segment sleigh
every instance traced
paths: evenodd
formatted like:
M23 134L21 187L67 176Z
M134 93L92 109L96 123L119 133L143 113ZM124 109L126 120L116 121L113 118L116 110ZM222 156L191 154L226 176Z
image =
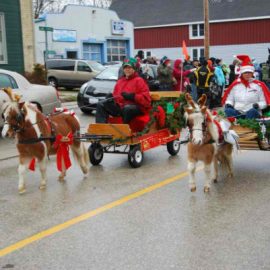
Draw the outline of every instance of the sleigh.
M113 117L109 118L109 122L105 124L90 124L86 135L91 143L88 149L89 156L91 164L98 165L102 161L104 154L110 153L113 154L126 154L128 157L128 161L131 167L136 168L140 167L142 165L143 161L144 152L162 145L166 145L169 154L173 156L178 154L180 147L180 129L173 133L172 133L169 128L163 125L156 119L151 119L150 114L135 117L129 124L123 124L121 117ZM162 99L165 99L171 101L179 97L180 92L172 91L166 92L151 92L152 104L154 104Z

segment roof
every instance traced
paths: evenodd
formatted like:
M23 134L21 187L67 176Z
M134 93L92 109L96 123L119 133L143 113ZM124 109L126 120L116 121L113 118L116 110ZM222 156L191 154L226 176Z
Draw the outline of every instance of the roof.
M182 24L190 22L198 22L203 21L203 0L136 0L138 1L130 0L114 0L110 8L115 11L121 19L125 19L133 22L135 27L160 26L174 24ZM263 17L265 16L270 18L269 9L270 11L270 0L209 0L209 13L210 21L217 20L230 20Z

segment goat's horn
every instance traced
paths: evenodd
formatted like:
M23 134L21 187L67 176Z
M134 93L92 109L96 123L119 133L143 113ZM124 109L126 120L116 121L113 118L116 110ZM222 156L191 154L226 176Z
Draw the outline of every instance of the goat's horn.
M186 99L189 104L195 109L195 107L196 109L195 104L190 94L188 93L186 93L185 96Z
M9 97L11 101L14 101L14 96L11 88L9 87L7 88L3 88L3 90Z
M207 96L204 94L203 94L198 101L199 106L201 107L205 105L206 104Z
M14 97L16 102L19 102L21 98L21 96L17 94L15 94Z

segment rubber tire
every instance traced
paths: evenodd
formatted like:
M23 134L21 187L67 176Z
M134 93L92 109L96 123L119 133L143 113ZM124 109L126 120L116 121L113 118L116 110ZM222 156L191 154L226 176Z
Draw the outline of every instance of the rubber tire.
M180 144L179 140L174 140L172 141L167 143L167 150L170 155L173 156L177 155L180 150Z
M81 112L83 112L83 113L88 115L92 114L93 110L88 109L84 108L80 108Z
M144 157L143 152L141 150L140 145L136 145L131 147L130 148L128 155L128 159L129 163L132 168L138 168L142 165Z
M88 151L89 157L91 164L95 166L98 165L99 165L103 158L104 154L102 145L99 143L93 143L89 146Z
M53 78L49 78L48 80L48 84L56 88L58 87L58 83L56 79L52 77Z

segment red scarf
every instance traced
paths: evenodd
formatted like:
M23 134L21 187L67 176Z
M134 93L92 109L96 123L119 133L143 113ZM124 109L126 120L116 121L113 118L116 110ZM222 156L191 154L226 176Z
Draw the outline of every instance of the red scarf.
M223 97L222 100L222 105L224 105L227 99L227 98L231 91L234 86L241 83L248 87L250 83L247 81L241 78L238 78L229 86L225 92ZM261 87L264 94L267 105L270 105L270 92L265 84L265 83L262 82L257 80L253 80L252 82L259 85Z

